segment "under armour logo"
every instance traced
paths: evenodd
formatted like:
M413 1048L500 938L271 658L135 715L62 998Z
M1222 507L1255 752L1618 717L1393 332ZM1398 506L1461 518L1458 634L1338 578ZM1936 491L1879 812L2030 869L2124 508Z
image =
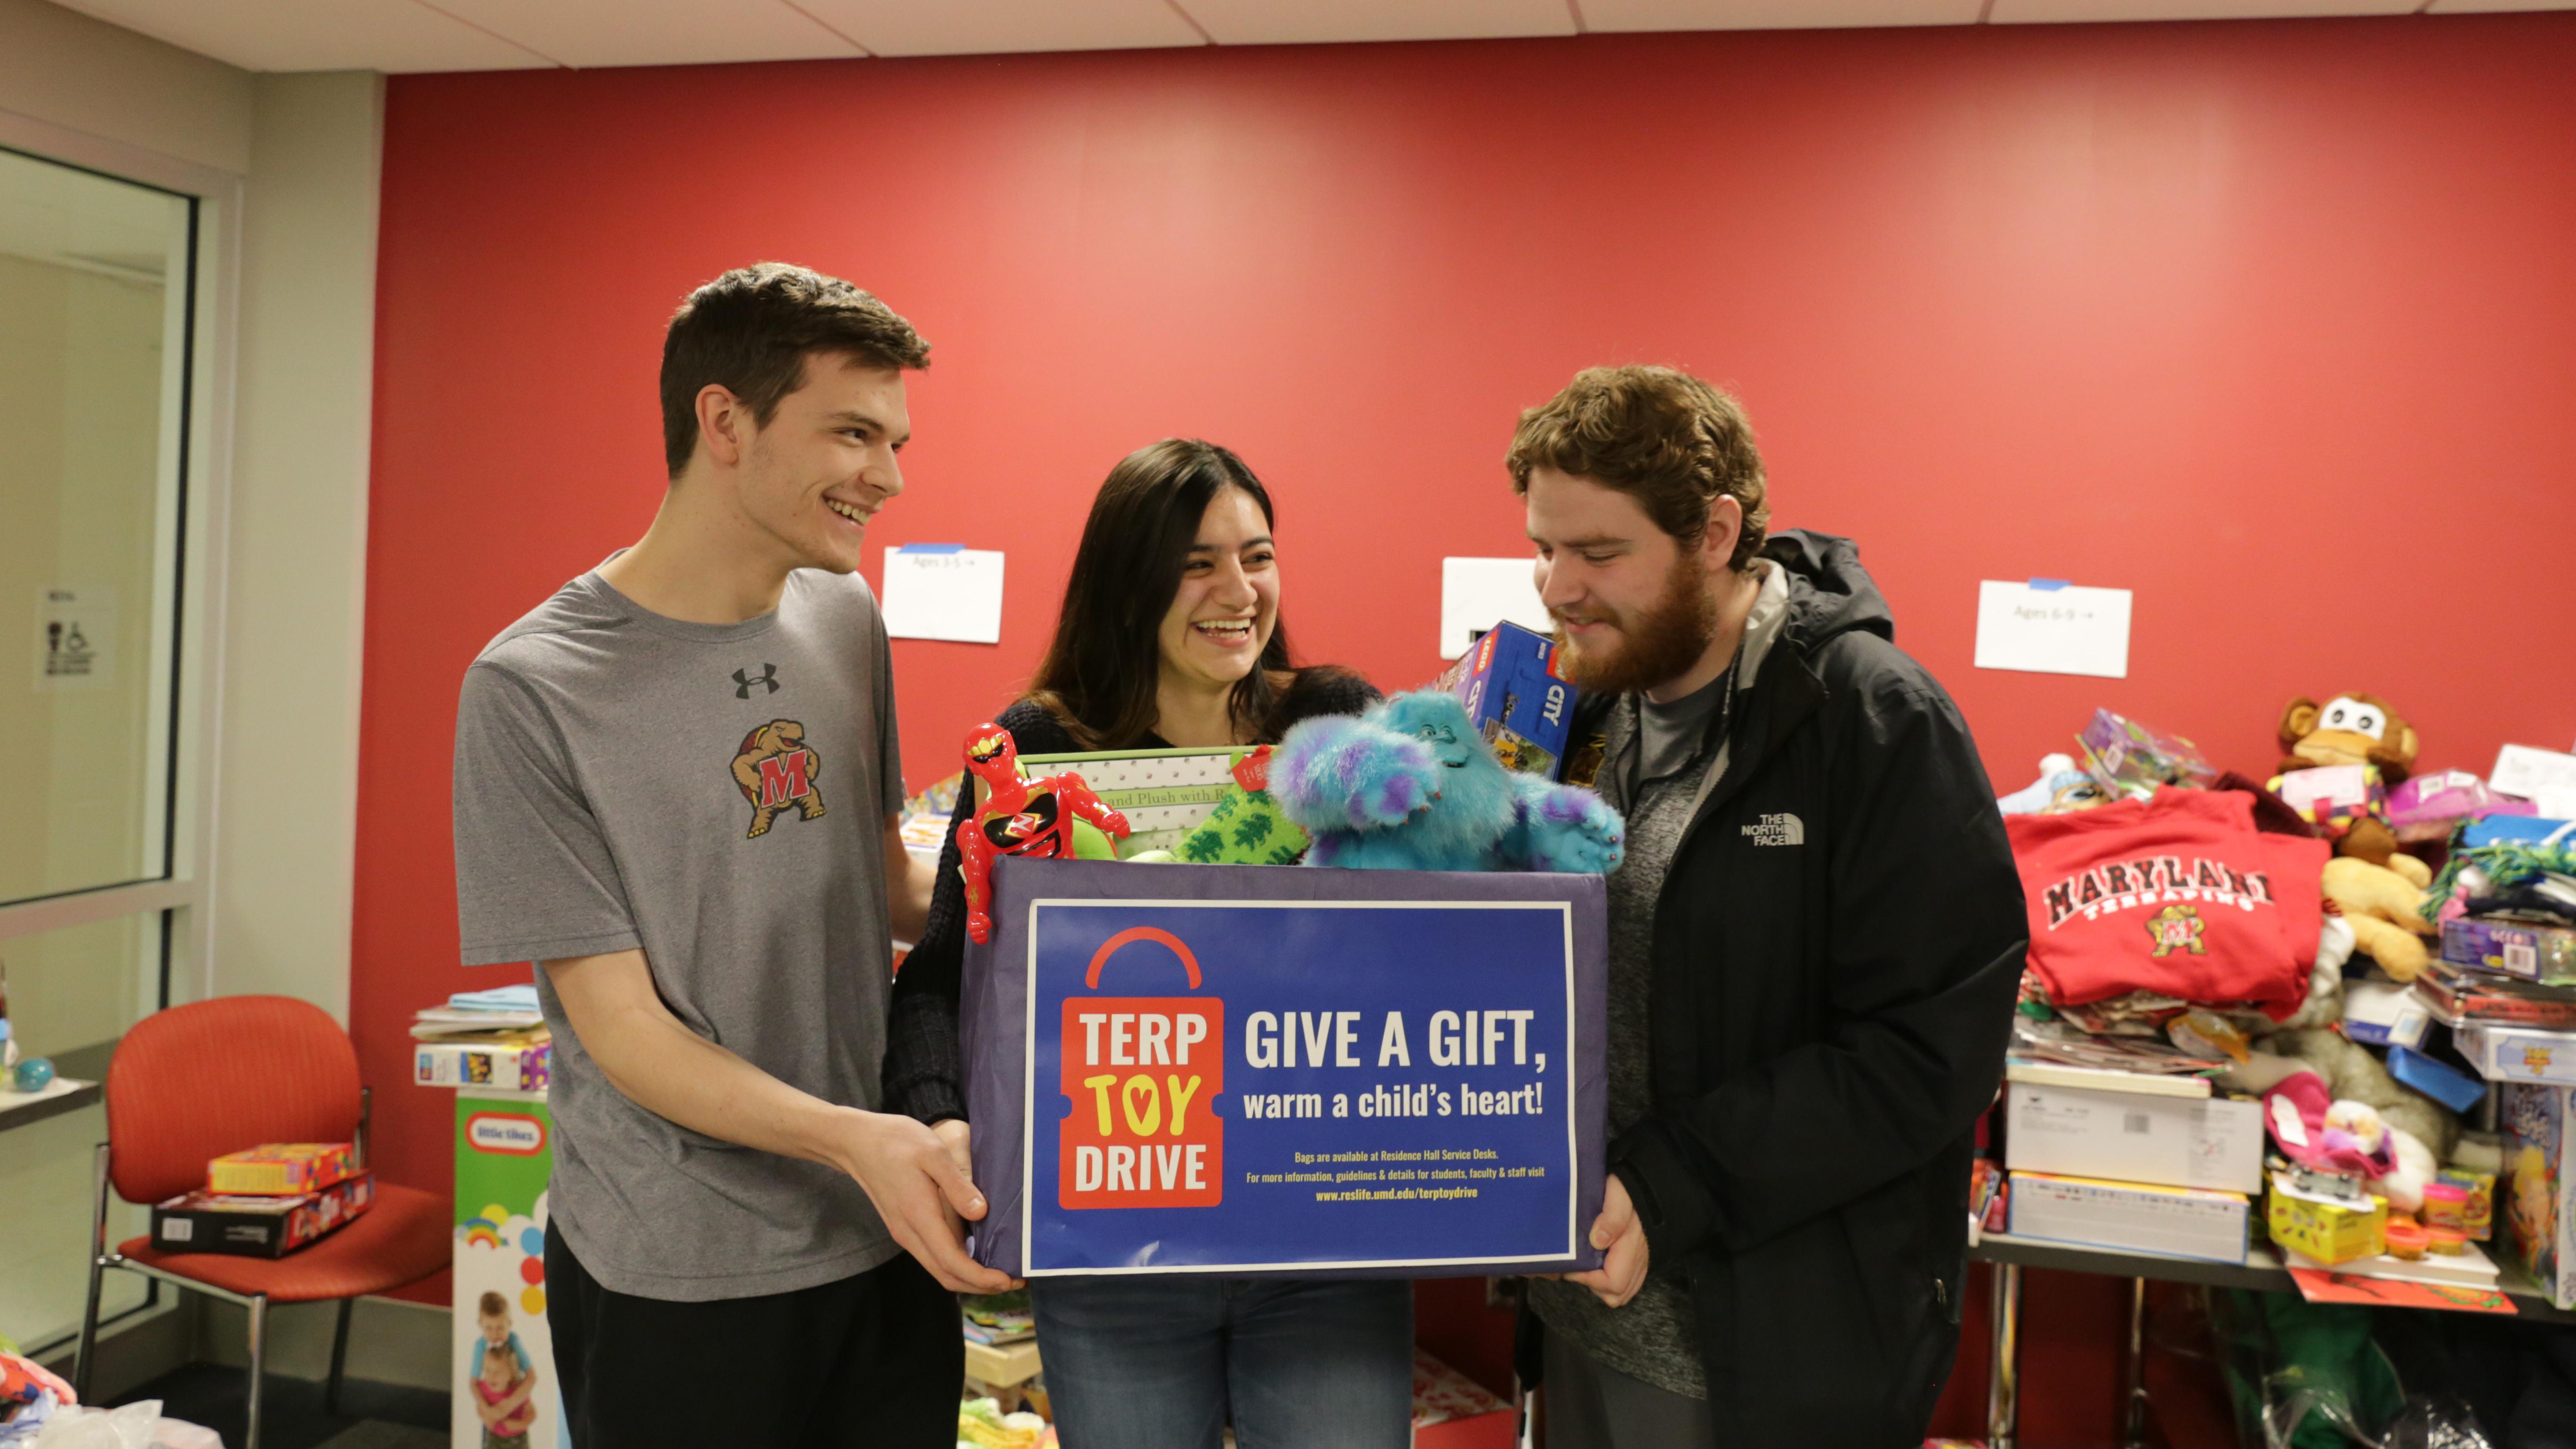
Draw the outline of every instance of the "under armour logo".
M754 685L765 685L768 693L775 694L781 687L776 680L776 668L774 664L764 663L759 676L753 676L746 670L737 669L731 676L737 686L736 694L738 699L749 699Z

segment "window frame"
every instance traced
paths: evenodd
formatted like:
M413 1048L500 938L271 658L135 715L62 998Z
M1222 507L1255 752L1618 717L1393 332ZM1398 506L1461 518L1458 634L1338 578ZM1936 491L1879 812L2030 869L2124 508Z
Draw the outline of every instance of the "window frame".
M194 205L187 355L183 376L175 602L175 675L169 695L166 831L160 878L84 889L0 906L0 948L12 938L134 915L159 914L163 945L158 996L145 995L150 1010L209 996L217 864L214 851L231 481L244 179L241 175L0 110L0 146L42 160L192 198Z

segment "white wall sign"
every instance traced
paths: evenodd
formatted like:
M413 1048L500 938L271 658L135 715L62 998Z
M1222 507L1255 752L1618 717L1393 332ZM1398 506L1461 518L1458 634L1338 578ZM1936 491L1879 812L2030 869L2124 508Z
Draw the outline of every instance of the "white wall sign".
M1978 668L2126 678L2132 596L2130 590L2074 586L2062 580L2033 579L2026 582L1980 581L1974 665Z
M1006 556L1000 551L976 550L948 544L912 544L886 550L882 610L889 637L995 644L999 642Z
M1455 659L1464 654L1479 635L1505 619L1543 633L1554 628L1534 582L1534 560L1528 557L1511 558L1443 557L1439 646L1442 658Z
M113 683L115 662L116 602L114 589L103 586L44 585L37 588L34 688L44 692L104 688Z

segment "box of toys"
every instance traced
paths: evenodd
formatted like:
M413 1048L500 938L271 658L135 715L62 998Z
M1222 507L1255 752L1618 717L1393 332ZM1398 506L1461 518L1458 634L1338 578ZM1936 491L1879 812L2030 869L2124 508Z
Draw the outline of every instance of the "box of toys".
M372 1174L361 1170L314 1192L291 1196L191 1192L153 1206L151 1235L154 1245L167 1251L279 1258L338 1230L370 1208L373 1198Z
M546 1089L550 1078L550 1041L509 1043L459 1042L420 1042L415 1045L415 1084L443 1087L485 1086L532 1092Z
M2576 1177L2568 1160L2570 1088L2516 1083L2504 1087L2504 1117L2508 1133L2505 1162L2509 1183L2502 1208L2506 1229L2518 1257L2555 1306L2576 1309L2576 1252L2571 1252L2570 1233L2576 1230L2576 1204L2569 1200Z
M1551 779L1563 779L1577 690L1558 670L1556 641L1505 620L1480 638L1441 681L1458 696L1505 768Z
M262 1145L213 1159L209 1164L207 1191L216 1195L295 1197L310 1194L353 1176L361 1170L352 1143L287 1143Z
M2576 928L2555 925L2488 918L2458 918L2442 923L2441 959L2455 965L2477 967L2549 985L2576 984Z

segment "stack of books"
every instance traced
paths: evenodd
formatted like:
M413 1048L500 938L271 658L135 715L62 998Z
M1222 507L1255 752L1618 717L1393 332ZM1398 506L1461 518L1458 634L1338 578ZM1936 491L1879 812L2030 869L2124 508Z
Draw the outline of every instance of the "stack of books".
M420 1010L410 1031L415 1040L415 1082L441 1087L485 1086L527 1091L543 1090L549 1081L551 1039L532 984L457 993L441 1005Z

